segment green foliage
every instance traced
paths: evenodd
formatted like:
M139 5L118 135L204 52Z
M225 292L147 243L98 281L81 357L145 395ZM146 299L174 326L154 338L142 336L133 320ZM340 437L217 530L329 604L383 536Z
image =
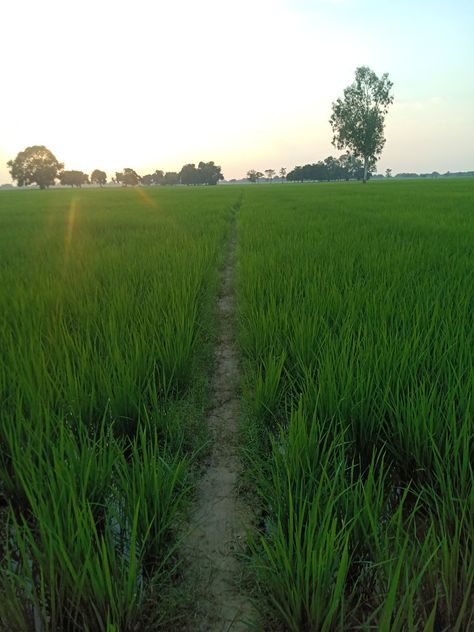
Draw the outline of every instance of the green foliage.
M286 179L289 181L301 182L308 181L321 181L350 180L354 179L361 180L364 176L364 164L358 157L348 152L342 155L339 159L329 156L322 161L315 163L302 166L297 166L287 174ZM375 170L375 164L369 165L368 175Z
M147 174L142 177L142 184L146 186L163 184L164 176L164 172L161 170L155 170L154 174Z
M135 186L141 182L141 178L133 169L129 168L125 168L122 172L116 172L115 177L116 182L121 183L125 186Z
M386 73L380 78L368 67L363 66L356 69L354 83L345 88L343 99L339 98L332 105L333 112L330 121L334 133L333 144L339 149L347 148L357 156L364 159L365 168L364 181L366 180L366 173L370 162L375 163L376 159L381 153L385 143L384 132L384 120L389 106L393 101L393 97L390 91L393 86Z
M81 171L71 170L73 171L62 171L59 175L60 183L63 185L80 187L84 184L89 183L89 176Z
M247 178L249 182L256 183L262 176L263 178L263 174L262 172L252 169L247 172Z
M175 172L166 172L163 177L161 184L166 185L175 185L180 183L180 177L179 173Z
M18 153L15 159L8 161L7 165L9 168L12 179L17 182L18 186L26 186L37 183L42 190L53 184L59 176L59 172L63 169L63 164L59 162L51 151L44 146L30 146L23 151Z
M211 185L216 185L218 181L223 180L223 177L220 166L215 165L213 161L206 163L201 161L196 169L195 164L187 164L182 167L180 174L180 180L181 184L192 185L202 184Z
M98 184L101 186L105 185L107 182L107 176L105 172L98 169L95 169L92 173L90 177L90 180L92 184Z

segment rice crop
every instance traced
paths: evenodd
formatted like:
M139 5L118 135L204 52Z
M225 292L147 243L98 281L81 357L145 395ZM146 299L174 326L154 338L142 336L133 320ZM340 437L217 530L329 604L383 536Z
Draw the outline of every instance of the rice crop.
M125 631L175 625L169 582L177 572L176 540L180 511L192 485L190 466L207 440L203 422L213 330L214 297L221 253L237 193L224 190L140 190L26 191L3 192L0 198L0 524L3 543L0 550L0 628L14 631L51 630Z
M16 632L59 631L121 632L180 628L187 607L180 586L179 533L195 480L195 463L207 444L205 420L215 335L215 311L219 269L234 216L237 223L236 302L245 412L243 428L244 475L259 521L249 540L247 585L259 610L263 629L315 632L321 630L443 631L472 629L474 622L474 494L473 490L474 302L474 182L455 179L439 181L266 185L183 189L148 188L69 191L3 191L0 199L0 628Z
M245 452L250 481L259 497L261 524L251 543L250 564L258 590L256 602L269 629L308 630L468 630L474 625L474 495L473 491L474 343L474 206L474 182L450 181L322 185L248 187L238 219L238 315L247 411Z

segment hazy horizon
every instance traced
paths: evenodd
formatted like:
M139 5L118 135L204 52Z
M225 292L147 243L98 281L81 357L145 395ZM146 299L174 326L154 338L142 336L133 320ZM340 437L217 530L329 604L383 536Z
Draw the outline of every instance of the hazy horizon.
M331 146L330 106L353 80L356 66L368 65L379 75L387 71L394 84L395 101L386 118L386 145L377 167L380 174L389 168L396 172L466 171L474 169L474 83L468 79L474 58L474 8L468 0L455 0L450 5L437 1L387 3L370 0L286 0L228 3L206 0L198 4L185 0L177 8L161 2L136 0L132 12L123 0L94 4L91 0L65 5L57 0L40 3L23 0L3 7L4 34L0 43L4 97L0 111L0 184L12 182L5 163L28 145L45 144L68 169L103 169L109 176L129 166L142 175L158 169L176 171L185 163L214 160L221 168L226 179L243 178L248 169L288 168L343 153Z

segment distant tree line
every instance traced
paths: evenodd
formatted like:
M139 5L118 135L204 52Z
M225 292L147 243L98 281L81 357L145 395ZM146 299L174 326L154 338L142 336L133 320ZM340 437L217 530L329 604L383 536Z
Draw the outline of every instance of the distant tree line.
M133 170L129 168L124 169L123 172L116 172L114 181L125 186L133 186L141 183L146 186L160 186L181 184L186 185L216 185L219 181L224 179L221 168L212 161L206 163L202 161L200 161L197 168L194 163L189 163L183 166L180 172L164 172L161 170L156 170L151 174L140 176Z
M80 187L84 184L97 184L103 187L107 182L107 175L103 170L95 169L90 176L80 170L64 170L64 164L59 162L51 151L44 146L35 146L28 147L7 163L12 178L20 187L36 184L43 189L55 184L58 179L63 186ZM215 185L224 178L220 167L212 161L206 162L200 161L197 167L191 163L183 166L180 172L164 172L158 169L152 174L148 174L142 177L134 169L127 167L121 172L116 172L111 182L125 186L146 185L173 185L177 184L194 185Z
M253 183L257 183L263 177L263 173L254 169L252 169L247 172L246 177L247 180ZM266 182L272 182L277 175L276 171L273 169L267 169L264 171L266 178ZM281 167L278 173L278 176L281 181L285 181L287 171L285 167Z
M314 181L356 180L363 180L364 176L364 161L349 152L337 158L330 156L316 163L297 166L286 175L286 180L295 182ZM367 171L367 179L371 176L375 169L375 160L369 163Z
M102 187L107 183L107 176L104 171L95 169L90 176L82 171L72 170L64 170L58 173L58 177L61 185L75 187L80 187L84 184L97 184Z
M406 172L398 173L393 177L398 178L436 178L443 177L441 178L450 177L474 177L474 171L454 172L449 171L444 173L440 173L435 171L428 173L416 173Z

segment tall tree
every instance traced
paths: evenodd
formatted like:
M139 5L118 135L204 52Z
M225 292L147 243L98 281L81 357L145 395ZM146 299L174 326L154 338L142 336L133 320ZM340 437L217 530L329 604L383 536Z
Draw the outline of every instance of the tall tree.
M164 172L161 170L156 169L152 176L152 183L156 185L162 184L164 176Z
M190 185L195 185L200 184L200 176L199 171L196 167L194 163L190 163L183 166L180 172L180 180L181 184Z
M283 167L281 167L279 171L279 176L284 180L286 179L287 169Z
M330 120L333 131L333 144L339 149L347 148L353 152L355 156L363 158L364 164L363 182L367 182L367 174L372 161L373 164L382 151L385 141L384 134L385 118L389 105L394 102L391 90L393 84L386 73L379 78L370 68L363 66L356 69L355 81L344 90L344 96L331 105L333 111Z
M272 181L276 173L274 169L266 169L265 172L266 175L268 180Z
M326 171L325 170L326 179L327 181L336 180L342 177L340 164L338 160L332 156L327 156L329 157L325 158L323 163Z
M179 173L175 172L166 172L163 177L162 182L163 185L172 185L179 184L180 180L180 176Z
M221 166L215 165L214 161L207 162L207 163L200 161L198 167L200 174L200 182L203 184L212 185L216 185L219 181L225 179L221 171Z
M17 182L18 186L27 186L35 183L39 185L42 190L53 184L59 176L59 172L63 169L64 165L58 161L52 152L44 146L30 146L23 151L18 153L15 159L7 162L12 179Z
M94 183L99 184L100 188L101 187L107 183L107 176L105 172L101 170L97 169L95 169L92 173L90 177L91 183Z

